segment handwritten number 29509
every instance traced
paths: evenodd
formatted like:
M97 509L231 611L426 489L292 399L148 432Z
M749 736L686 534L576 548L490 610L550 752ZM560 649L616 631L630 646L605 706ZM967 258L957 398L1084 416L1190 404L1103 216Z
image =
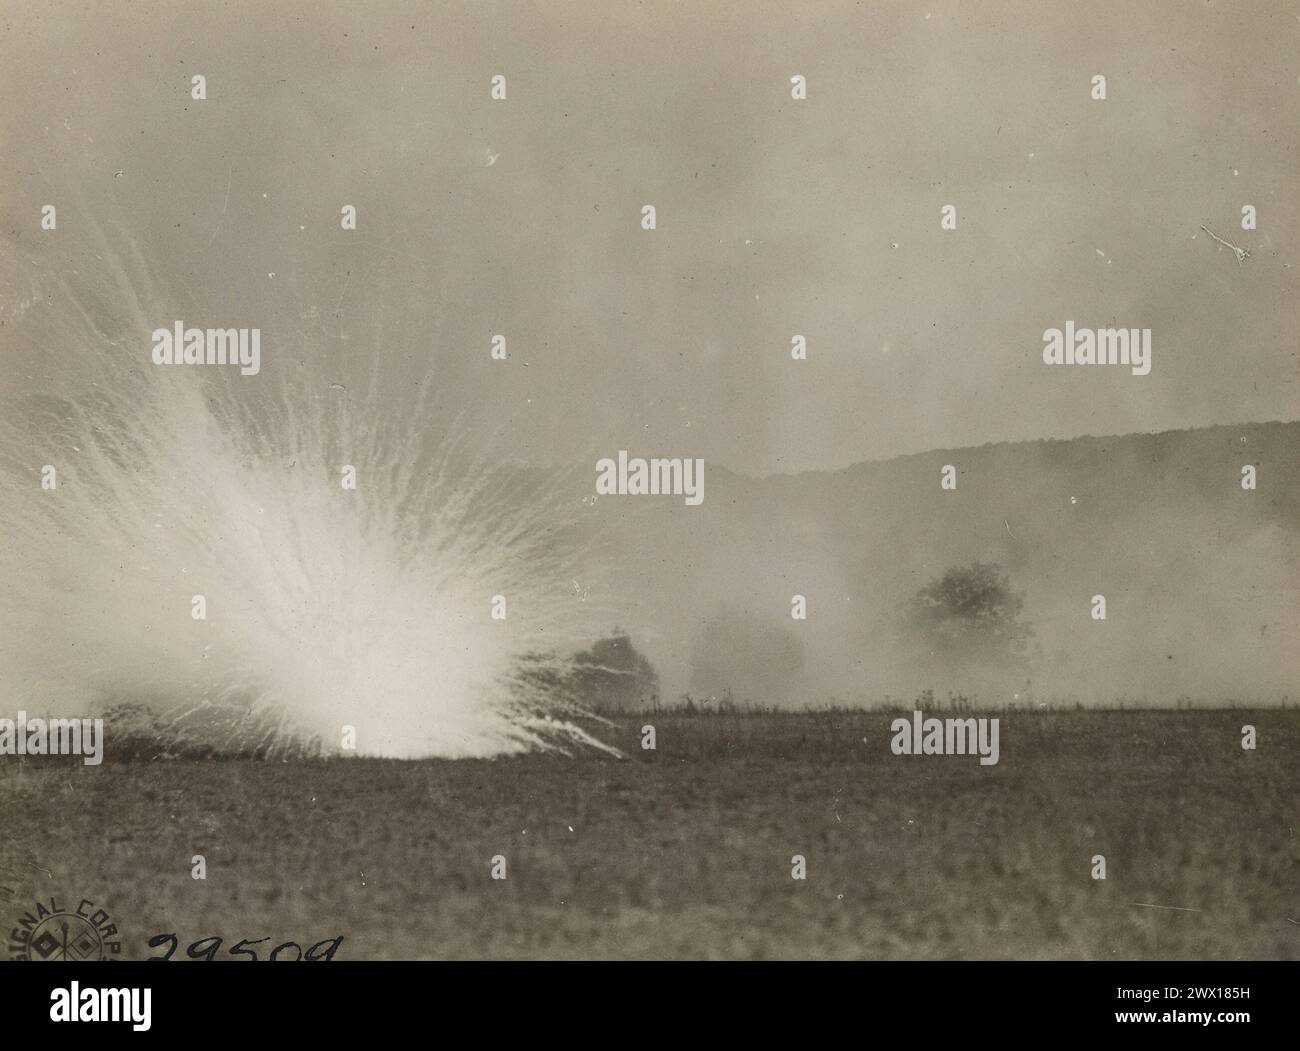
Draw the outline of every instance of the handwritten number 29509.
M321 941L304 950L296 942L285 942L271 949L268 959L272 961L283 960L330 961L345 938L340 936ZM213 961L223 943L223 938L216 936L196 940L186 948L186 956L192 960ZM160 933L149 939L148 946L154 949L166 947L162 955L150 956L149 960L167 961L171 959L180 944L176 933ZM230 958L257 960L262 959L254 947L271 940L269 936L255 940L243 939L227 949Z

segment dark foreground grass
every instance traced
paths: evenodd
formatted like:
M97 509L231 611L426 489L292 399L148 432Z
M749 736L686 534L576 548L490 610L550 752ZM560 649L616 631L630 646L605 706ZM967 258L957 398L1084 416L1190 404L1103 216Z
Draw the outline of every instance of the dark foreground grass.
M144 957L151 934L176 931L183 946L204 937L271 939L257 948L345 936L338 958L664 957L789 958L1300 958L1299 711L1001 712L1001 762L989 768L968 757L895 757L886 713L688 715L664 713L622 719L598 732L628 758L535 756L487 761L189 760L113 763L85 770L72 759L1 759L0 911L6 932L36 898L91 899L109 909L124 932L123 957ZM648 722L656 728L657 750L641 750L638 730ZM1240 748L1242 724L1258 727L1257 751ZM807 881L790 878L795 853L807 858ZM489 878L494 854L507 858L507 879ZM190 878L194 854L206 856L207 880ZM1090 878L1096 854L1106 858L1106 880Z

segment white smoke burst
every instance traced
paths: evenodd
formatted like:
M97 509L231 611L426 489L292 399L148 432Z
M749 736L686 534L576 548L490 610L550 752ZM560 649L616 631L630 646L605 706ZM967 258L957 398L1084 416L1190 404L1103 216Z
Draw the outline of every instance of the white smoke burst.
M353 726L359 755L481 757L572 745L603 747L572 721L578 713L564 692L565 655L594 640L602 626L599 600L575 593L574 580L594 581L600 566L583 521L581 494L555 472L525 468L469 449L457 426L422 388L395 394L379 382L337 383L317 369L273 363L265 342L263 375L253 380L222 366L152 366L148 332L180 316L148 305L147 276L114 255L100 260L117 274L105 287L63 278L5 305L11 322L21 308L31 338L49 347L48 364L5 397L0 453L3 480L0 624L6 651L0 682L9 704L64 715L126 703L191 734L216 731L282 743L314 740L330 753ZM58 488L45 492L39 483L45 464L57 469ZM355 492L340 485L344 464L356 469ZM496 595L506 601L505 621L489 616ZM206 620L191 616L194 595L204 596Z

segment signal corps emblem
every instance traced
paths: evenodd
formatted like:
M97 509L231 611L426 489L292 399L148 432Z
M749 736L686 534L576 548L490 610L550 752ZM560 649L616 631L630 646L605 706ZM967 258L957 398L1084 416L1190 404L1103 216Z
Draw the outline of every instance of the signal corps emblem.
M8 948L11 960L24 961L90 962L117 958L121 951L119 931L108 912L87 899L82 899L75 908L65 908L52 896L48 901L38 901L32 909L22 915L11 932Z

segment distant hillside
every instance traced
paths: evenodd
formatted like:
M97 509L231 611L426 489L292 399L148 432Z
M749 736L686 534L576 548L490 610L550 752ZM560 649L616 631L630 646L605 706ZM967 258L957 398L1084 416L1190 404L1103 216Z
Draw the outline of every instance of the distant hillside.
M667 697L684 690L708 694L730 684L736 699L799 705L829 700L877 702L888 692L908 699L921 689L973 691L990 700L1027 699L1171 703L1183 697L1202 702L1297 699L1300 673L1300 421L944 450L825 472L751 479L708 465L703 506L689 507L673 497L601 498L596 509L620 569L604 598L659 670ZM1028 676L994 676L981 682L951 681L905 657L897 639L898 606L944 569L978 560L1000 564L1026 599L1024 615L1037 633ZM1096 593L1107 597L1107 620L1092 621L1089 602ZM790 619L793 594L808 597L808 621ZM957 470L957 490L941 491L940 473L946 463ZM1257 491L1241 489L1241 468L1248 463L1257 469Z

